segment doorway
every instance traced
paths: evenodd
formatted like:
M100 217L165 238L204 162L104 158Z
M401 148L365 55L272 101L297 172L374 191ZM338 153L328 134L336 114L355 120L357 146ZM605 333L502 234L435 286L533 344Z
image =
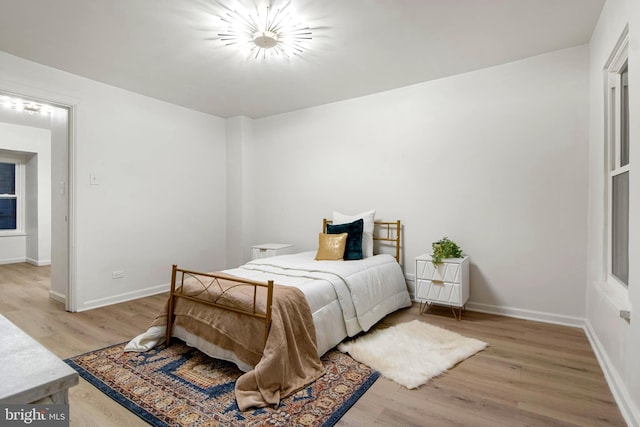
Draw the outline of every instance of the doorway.
M36 222L41 234L50 236L50 278L51 284L49 292L50 298L63 302L67 311L74 311L73 300L71 268L70 223L70 186L71 120L72 106L15 93L0 91L0 123L10 124L17 129L21 127L31 129L46 129L49 135L50 151L49 161L50 165L47 180L49 199L41 201L50 205L49 211ZM30 230L22 229L18 231L23 233L26 238L34 233L33 226Z

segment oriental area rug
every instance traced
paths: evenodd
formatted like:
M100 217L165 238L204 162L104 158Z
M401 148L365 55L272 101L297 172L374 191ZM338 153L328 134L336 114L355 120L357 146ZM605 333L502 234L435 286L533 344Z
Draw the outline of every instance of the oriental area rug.
M101 391L153 426L318 426L333 426L376 380L380 374L339 351L331 351L321 358L327 373L307 387L281 401L278 408L261 408L242 412L238 410L234 392L235 381L242 373L234 364L212 358L174 338L173 343L168 347L163 345L143 353L123 353L124 343L76 356L65 360L79 375Z

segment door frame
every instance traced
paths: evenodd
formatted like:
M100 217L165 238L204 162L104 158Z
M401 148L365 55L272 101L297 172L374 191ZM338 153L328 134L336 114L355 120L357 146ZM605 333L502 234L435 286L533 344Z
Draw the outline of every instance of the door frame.
M19 83L0 80L0 91L4 94L23 98L65 109L68 113L67 134L67 172L68 176L67 191L68 196L67 217L67 225L68 243L67 247L68 259L68 275L67 292L65 298L65 311L77 312L76 283L76 270L75 207L75 161L76 109L80 103L78 99L44 89L27 86Z

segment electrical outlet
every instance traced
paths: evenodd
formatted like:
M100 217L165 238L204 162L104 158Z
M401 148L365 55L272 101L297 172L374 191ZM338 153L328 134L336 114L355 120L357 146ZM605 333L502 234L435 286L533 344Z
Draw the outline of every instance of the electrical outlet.
M125 273L124 270L118 270L112 272L112 279L119 279L124 278Z

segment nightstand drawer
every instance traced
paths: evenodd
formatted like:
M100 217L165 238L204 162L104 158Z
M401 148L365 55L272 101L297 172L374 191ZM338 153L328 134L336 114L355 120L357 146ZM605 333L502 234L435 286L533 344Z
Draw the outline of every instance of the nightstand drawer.
M420 279L437 281L460 284L463 278L462 275L464 263L459 261L457 262L448 262L445 260L436 268L430 260L422 259L416 259L416 279Z
M420 301L427 301L431 303L437 303L458 306L462 306L467 300L463 301L462 289L459 283L455 283L427 280L418 280L416 288L416 299Z

